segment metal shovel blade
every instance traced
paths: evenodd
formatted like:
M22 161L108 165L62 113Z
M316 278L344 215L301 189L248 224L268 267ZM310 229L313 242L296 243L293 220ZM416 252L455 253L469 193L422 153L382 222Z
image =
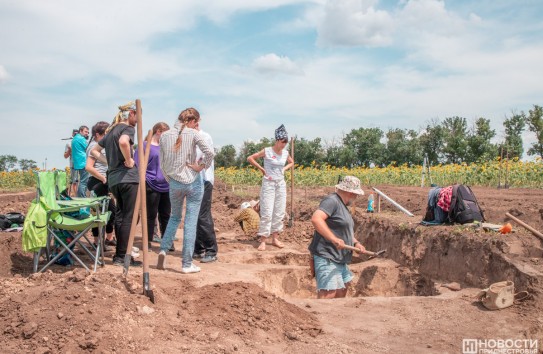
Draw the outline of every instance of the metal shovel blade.
M375 258L377 257L381 257L386 251L386 249L382 250L380 250L376 252L373 252L375 253L368 258L369 259Z
M131 261L131 253L127 253L125 256L123 268L123 276L126 277L128 273Z
M155 300L154 293L150 286L149 275L149 273L143 273L143 294L148 297L153 304L155 303Z

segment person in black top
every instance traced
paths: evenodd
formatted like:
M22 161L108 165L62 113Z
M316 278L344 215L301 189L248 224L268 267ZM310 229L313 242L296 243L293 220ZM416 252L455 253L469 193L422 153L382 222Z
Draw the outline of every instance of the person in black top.
M360 195L364 194L358 178L351 176L346 176L336 187L336 192L323 198L318 209L314 213L311 220L315 230L312 242L308 248L313 258L318 298L336 298L345 297L353 276L347 266L352 260L352 251L345 249L345 245L354 246L364 253L365 247L354 238L354 222L347 207Z
M125 256L128 251L127 249L130 230L138 190L139 180L139 174L133 158L133 150L135 130L134 128L137 122L136 111L136 106L134 102L130 102L122 106L119 106L119 111L110 127L109 127L106 135L93 150L100 152L105 148L108 166L107 177L107 182L110 191L116 199L115 228L115 232L117 239L116 250L113 260L113 265L123 265ZM131 266L141 266L141 261L135 261L132 257Z

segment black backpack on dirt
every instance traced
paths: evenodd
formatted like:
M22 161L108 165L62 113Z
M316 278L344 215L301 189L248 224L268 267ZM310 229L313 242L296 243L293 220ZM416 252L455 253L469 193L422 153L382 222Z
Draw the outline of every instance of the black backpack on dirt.
M466 185L457 184L453 185L453 189L450 208L448 217L450 222L462 224L470 223L476 221L482 222L485 221L484 215L472 190Z
M5 217L5 215L0 215L0 230L4 230L10 228L12 223L12 222Z
M24 222L25 217L22 213L16 212L10 212L4 215L12 224L17 224L20 226L22 226Z
M16 212L10 212L4 215L0 215L0 230L3 230L8 229L15 226L22 227L25 218L23 214Z

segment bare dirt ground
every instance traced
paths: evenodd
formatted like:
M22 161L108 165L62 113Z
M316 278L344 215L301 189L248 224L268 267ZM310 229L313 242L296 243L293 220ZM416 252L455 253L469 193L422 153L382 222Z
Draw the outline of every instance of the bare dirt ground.
M376 186L415 215L411 218L384 201L380 214L365 213L366 196L360 198L354 213L356 221L356 236L369 250L387 249L386 257L368 260L366 256L356 257L351 267L356 276L346 299L316 300L314 279L309 275L307 246L312 236L310 217L322 197L333 191L333 187L295 190L293 227L285 229L282 238L286 245L283 250L269 246L265 252L257 252L254 238L246 236L233 220L241 202L259 197L257 188L234 189L218 182L214 192L213 211L219 246L219 262L200 265L202 273L182 275L180 256L182 229L174 252L166 257L166 271L156 270L158 244L152 244L150 279L156 299L155 305L142 295L142 268L132 268L126 281L121 277L122 269L111 265L111 257L106 257L107 264L96 273L86 274L83 268L55 266L42 274L32 274L32 255L21 251L21 232L0 234L0 352L57 353L95 352L100 353L164 353L179 352L204 353L462 353L462 339L539 339L543 347L543 242L513 222L513 232L506 235L460 225L425 227L418 225L425 210L428 188ZM543 232L543 190L473 188L489 223L503 224L509 212ZM526 290L531 294L528 299L501 311L488 311L473 298L479 290L501 279L515 281L515 292ZM26 212L34 193L0 194L0 214L15 211ZM455 292L444 286L455 282L461 289Z

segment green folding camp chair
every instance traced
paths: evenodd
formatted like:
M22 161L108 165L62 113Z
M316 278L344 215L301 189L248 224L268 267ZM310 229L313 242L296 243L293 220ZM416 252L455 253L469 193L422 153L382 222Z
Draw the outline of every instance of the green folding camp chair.
M23 229L23 249L34 253L33 271L37 273L41 254L45 254L47 264L38 271L44 271L67 253L89 272L89 268L82 259L73 252L73 247L77 244L90 258L94 264L94 272L99 264L104 265L103 255L105 226L111 215L107 208L109 201L108 197L87 198L64 201L57 200L57 192L62 186L62 182L59 182L59 178L65 180L65 171L45 171L37 173L37 196L27 214L28 216ZM96 247L87 237L87 232L95 227L99 229L98 240ZM60 251L53 255L51 251L54 243ZM86 214L79 212L83 209L92 210L91 214ZM65 237L61 236L67 232L71 234L68 243ZM82 240L87 240L86 245Z

